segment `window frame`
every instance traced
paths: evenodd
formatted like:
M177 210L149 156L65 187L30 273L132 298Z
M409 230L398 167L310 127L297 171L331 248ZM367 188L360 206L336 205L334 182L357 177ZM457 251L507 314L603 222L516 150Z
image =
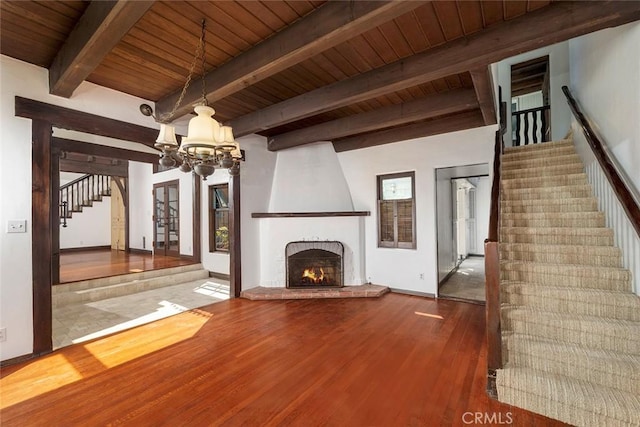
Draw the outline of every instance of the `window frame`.
M229 248L216 248L216 213L221 212L227 212L227 224L231 221L229 217L230 213L228 196L229 196L229 183L219 183L221 184L210 185L209 188L208 200L209 214L209 252L212 253L218 252L229 253ZM215 208L216 192L219 189L226 189L227 199L227 207ZM228 239L232 238L228 229Z
M416 238L416 205L415 182L415 171L379 175L376 176L377 194L377 217L378 239L378 247L385 248L416 249L417 245ZM411 193L412 197L409 199L382 200L383 185L383 181L390 179L402 178L411 177ZM398 224L398 202L401 202L411 200L411 242L398 242L399 235ZM381 207L383 202L393 202L393 241L387 240L382 240L382 222Z

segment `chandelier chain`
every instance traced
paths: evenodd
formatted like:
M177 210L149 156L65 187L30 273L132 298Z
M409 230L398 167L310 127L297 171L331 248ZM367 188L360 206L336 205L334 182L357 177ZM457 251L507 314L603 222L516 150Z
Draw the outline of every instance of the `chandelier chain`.
M194 57L190 66L189 73L186 80L179 97L170 113L163 114L158 121L161 123L165 123L165 121L173 117L175 113L181 104L188 88L193 78L196 67L198 63L198 59L202 56L202 88L205 105L207 105L204 80L205 66L205 21L203 18L201 26L201 35L198 44L196 48Z

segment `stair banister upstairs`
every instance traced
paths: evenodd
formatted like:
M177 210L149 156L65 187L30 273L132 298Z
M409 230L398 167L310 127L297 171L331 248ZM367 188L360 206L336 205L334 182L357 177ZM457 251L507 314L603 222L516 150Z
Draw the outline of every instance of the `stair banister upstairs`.
M589 146L603 171L603 172L622 206L639 238L640 236L640 208L637 199L634 194L621 176L619 171L612 159L604 148L605 144L592 127L589 120L582 111L578 103L566 85L561 88L567 99L569 106L581 127Z
M502 367L502 351L500 317L500 272L499 249L499 223L500 201L500 166L501 156L504 150L504 140L503 136L506 131L506 103L502 101L502 91L499 87L500 117L500 125L495 134L493 173L488 237L485 241L485 275L486 305L487 355L488 373L487 392L493 399L497 397L495 380L496 376L496 371Z

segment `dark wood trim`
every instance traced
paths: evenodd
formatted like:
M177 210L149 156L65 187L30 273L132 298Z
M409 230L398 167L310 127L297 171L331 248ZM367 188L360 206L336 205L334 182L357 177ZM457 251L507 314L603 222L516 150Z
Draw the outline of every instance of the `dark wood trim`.
M206 75L207 99L212 103L284 70L359 34L374 28L420 6L420 2L377 1L373 2L328 2L251 49L239 55ZM181 116L191 111L191 106L202 97L199 85L192 85L188 89L182 102L175 115L166 118L170 119ZM180 94L180 90L156 102L156 109L159 116L170 113Z
M192 222L193 228L193 236L192 249L193 257L196 262L201 262L202 258L201 253L201 195L202 179L196 174L192 172L192 202L193 218Z
M86 174L93 175L102 175L126 177L128 174L128 164L125 163L116 165L89 162L85 160L74 160L63 158L59 159L59 167L60 171Z
M144 152L127 149L113 147L80 141L61 138L56 137L52 137L52 142L53 146L61 151L65 151L90 155L109 158L135 161L145 163L157 164L159 160L159 154L148 153Z
M502 346L501 333L500 310L500 275L498 242L486 240L485 243L485 252L486 302L487 357L488 370L493 371L502 368Z
M478 110L462 113L445 118L432 120L410 124L404 126L361 135L357 135L350 137L333 141L334 148L336 152L340 152L359 149L417 138L458 131L478 127L484 126L484 120L479 109Z
M52 227L59 227L59 224L52 224L54 214L50 211L59 209L53 205L51 171L52 162L51 143L52 126L50 122L37 119L32 121L32 261L33 283L33 355L42 355L52 351L52 264L53 252L52 248L53 232Z
M133 254L136 254L151 255L154 253L152 252L154 251L145 249L131 248L131 247L126 251Z
M261 131L389 93L488 65L519 54L566 40L595 31L628 23L640 19L640 10L635 2L616 1L604 2L565 1L553 2L548 6L496 25L492 25L483 30L427 50L423 52L358 75L311 91L237 118L231 121L236 137Z
M436 298L435 294L416 291L407 290L394 288L389 288L390 292L395 293L407 295L417 296L422 297L434 299Z
M51 275L51 283L56 284L60 283L60 225L61 221L60 214L60 176L59 170L60 166L60 155L52 145L51 150L51 167L50 171L51 199L51 237L52 241L51 246L52 253L51 266L52 270Z
M241 240L241 176L240 173L230 176L229 194L230 208L230 248L229 252L230 256L230 296L234 298L239 298L242 290L242 263Z
M66 108L17 96L15 96L15 116L49 121L53 127L71 130L128 141L140 143L153 148L158 133L157 129L149 128L76 110Z
M269 138L268 149L272 151L298 146L314 142L334 139L406 124L439 116L457 113L477 108L479 104L473 89L460 89L443 93L436 94L404 103L389 106L363 113L357 114L282 134ZM494 124L495 122L495 109L494 111Z
M111 246L109 245L101 245L99 246L89 246L85 247L67 248L61 248L60 251L61 254L72 253L91 251L104 250L111 250Z
M147 11L154 1L136 1L118 0L116 1L105 1L91 2L61 47L49 68L49 90L51 94L69 98L77 87L89 76L111 50Z
M563 86L562 89L568 101L570 107L573 113L580 125L588 143L617 197L635 230L637 235L640 237L640 208L636 199L630 188L626 184L620 174L619 168L614 164L614 160L610 157L605 149L605 144L593 128L590 121L582 111L578 103L571 93L567 86Z
M476 95L484 120L485 125L492 125L497 123L495 103L494 88L490 65L470 71Z
M5 368L9 366L17 364L31 360L37 357L35 354L31 353L20 356L0 361L0 369Z
M209 276L210 278L214 278L222 280L230 281L230 274L219 273L217 272L209 271Z
M357 216L370 216L370 211L338 211L334 212L278 212L268 213L260 212L251 214L251 218L280 218L303 217L334 217Z

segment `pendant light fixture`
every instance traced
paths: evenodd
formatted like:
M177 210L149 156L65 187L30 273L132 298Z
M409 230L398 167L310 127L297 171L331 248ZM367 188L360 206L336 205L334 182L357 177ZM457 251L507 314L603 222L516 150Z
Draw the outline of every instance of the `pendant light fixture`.
M180 105L195 73L195 69L200 59L201 65L202 99L194 108L196 115L189 121L187 134L179 145L176 138L174 126L160 118L156 118L151 107L145 103L140 106L140 110L144 115L154 117L161 124L159 134L154 146L161 151L161 157L159 162L162 166L169 167L175 166L179 161L181 171L186 172L192 171L206 180L207 177L214 173L216 168L227 168L231 176L239 174L239 163L242 156L239 143L235 141L231 127L222 125L212 117L215 113L214 109L208 105L206 94L206 45L205 41L206 29L204 18L201 25L202 31L188 75L180 95L174 106L173 110L164 117L173 117Z

